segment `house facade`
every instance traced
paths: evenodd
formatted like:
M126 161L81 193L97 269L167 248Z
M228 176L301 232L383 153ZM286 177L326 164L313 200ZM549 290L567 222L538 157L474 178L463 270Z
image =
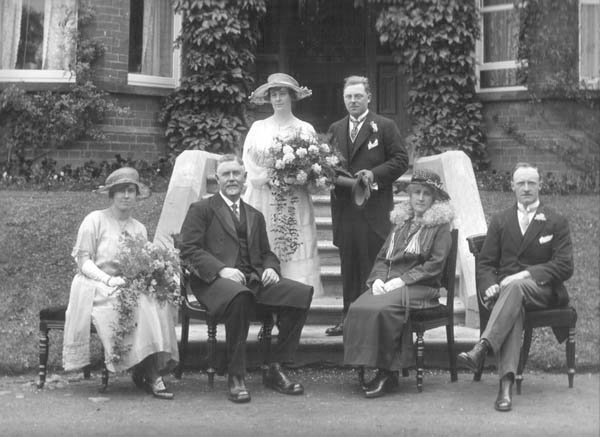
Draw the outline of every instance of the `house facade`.
M368 76L374 88L372 109L395 120L404 136L410 132L410 119L406 110L408 87L389 50L380 44L375 28L378 11L387 2L344 0L272 0L261 25L262 37L258 48L255 75L259 83L275 70L288 72L313 91L313 96L298 103L296 110L298 116L314 124L318 131L325 131L331 122L343 116L342 79L351 73ZM109 118L102 127L106 138L101 141L82 141L74 148L56 151L55 158L60 164L78 164L88 160L112 159L116 153L152 162L165 152L164 127L159 120L159 112L165 97L176 88L181 74L180 51L171 44L181 29L181 17L173 13L170 0L95 0L95 21L88 31L103 42L106 50L95 71L98 86L111 94L119 104L130 108L129 115ZM541 105L533 105L531 88L518 74L523 62L519 49L522 31L513 0L478 0L482 33L477 49L478 98L483 104L484 130L492 168L505 171L519 160L536 161L545 171L566 172L569 168L547 146L567 147L574 142L595 142L598 137L599 115L587 107L551 94L541 95ZM77 0L0 0L0 90L14 83L28 90L64 88L75 81L72 70L74 48L67 35L77 23L70 15L77 10ZM569 17L556 16L554 24L576 59L570 69L583 89L600 89L600 0L570 1ZM542 82L552 67L542 62L536 72ZM260 118L269 113L269 108L253 107L253 117Z

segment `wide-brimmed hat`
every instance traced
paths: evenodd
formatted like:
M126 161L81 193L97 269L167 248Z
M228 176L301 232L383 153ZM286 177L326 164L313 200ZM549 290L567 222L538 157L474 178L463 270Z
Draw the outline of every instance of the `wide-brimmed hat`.
M144 198L149 197L151 193L149 187L139 181L139 173L134 168L128 167L123 167L114 171L108 176L104 185L99 187L95 192L102 193L108 193L113 186L124 184L134 184L138 189L138 198Z
M440 176L434 172L429 170L415 170L412 175L410 184L420 185L428 187L434 191L437 195L440 200L449 200L450 197L443 187Z
M250 101L257 104L263 104L270 103L268 92L271 88L279 88L284 87L289 88L295 92L298 100L303 99L312 95L312 91L306 87L300 87L298 82L290 75L283 73L274 73L269 76L266 83L259 86L250 96Z

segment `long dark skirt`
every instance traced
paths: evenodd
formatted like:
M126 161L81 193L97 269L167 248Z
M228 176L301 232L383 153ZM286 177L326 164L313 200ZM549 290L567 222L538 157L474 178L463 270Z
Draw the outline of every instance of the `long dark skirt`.
M374 296L370 290L362 294L350 307L344 325L344 364L355 366L365 366L390 370L399 370L410 365L414 360L412 341L412 332L406 322L406 292L398 289L379 296ZM422 309L438 305L439 289L421 285L411 285L405 287L410 297L409 309Z

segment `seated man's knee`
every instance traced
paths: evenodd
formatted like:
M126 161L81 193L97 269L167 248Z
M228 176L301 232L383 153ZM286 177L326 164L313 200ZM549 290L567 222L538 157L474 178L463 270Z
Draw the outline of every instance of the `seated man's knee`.
M254 305L254 296L249 292L240 292L232 299L228 306L228 313L238 313L240 312L251 313L253 314L255 310Z

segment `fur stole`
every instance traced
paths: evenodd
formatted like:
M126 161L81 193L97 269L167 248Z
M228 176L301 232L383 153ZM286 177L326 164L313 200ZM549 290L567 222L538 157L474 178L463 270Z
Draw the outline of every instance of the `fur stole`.
M454 211L449 201L435 201L429 209L424 213L423 217L415 220L416 223L421 225L426 228L440 225L452 222L455 216ZM405 222L413 218L414 212L408 200L397 204L390 215L391 222L395 225L403 224Z

